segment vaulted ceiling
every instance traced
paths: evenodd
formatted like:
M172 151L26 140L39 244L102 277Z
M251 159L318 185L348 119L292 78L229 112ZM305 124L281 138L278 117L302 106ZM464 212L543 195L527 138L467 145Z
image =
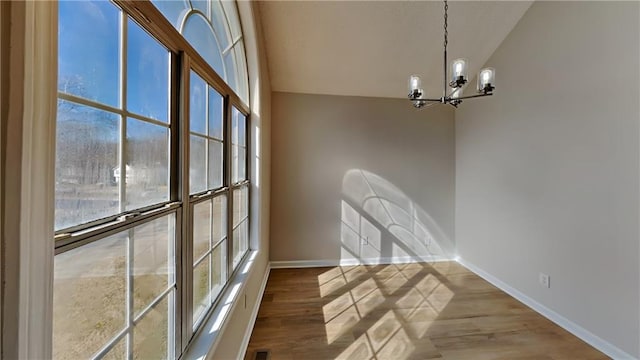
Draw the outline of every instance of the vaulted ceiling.
M407 96L407 77L414 73L421 76L428 96L440 97L442 90L443 34L443 3L434 1L262 1L260 4L272 90L286 92L402 98ZM473 78L531 5L531 1L449 1L449 60L464 56L469 62L469 75ZM496 69L496 74L499 85L500 70Z

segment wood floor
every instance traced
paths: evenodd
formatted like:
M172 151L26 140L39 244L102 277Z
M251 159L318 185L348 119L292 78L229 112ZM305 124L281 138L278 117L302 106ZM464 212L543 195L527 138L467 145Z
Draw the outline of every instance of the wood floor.
M358 360L381 359L401 360L406 359L478 359L609 359L606 356L461 266L455 262L413 264L272 270L267 285L245 359L254 360L256 350L267 349L271 350L271 360L344 359Z

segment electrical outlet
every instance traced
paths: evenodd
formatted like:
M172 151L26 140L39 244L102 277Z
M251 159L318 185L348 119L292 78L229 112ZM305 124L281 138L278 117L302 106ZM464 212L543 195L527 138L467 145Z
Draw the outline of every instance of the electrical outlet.
M539 281L540 285L546 288L550 288L550 276L546 274L542 273L539 273Z

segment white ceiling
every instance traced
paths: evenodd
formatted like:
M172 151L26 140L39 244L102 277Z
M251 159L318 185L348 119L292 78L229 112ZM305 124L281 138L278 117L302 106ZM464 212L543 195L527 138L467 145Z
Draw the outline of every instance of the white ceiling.
M423 85L429 96L440 97L442 90L443 34L443 3L433 1L262 1L260 4L272 90L286 92L402 98L407 96L407 77L414 73L423 77ZM469 60L469 74L472 79L530 6L532 1L449 1L449 62L459 56ZM501 70L496 69L497 84Z

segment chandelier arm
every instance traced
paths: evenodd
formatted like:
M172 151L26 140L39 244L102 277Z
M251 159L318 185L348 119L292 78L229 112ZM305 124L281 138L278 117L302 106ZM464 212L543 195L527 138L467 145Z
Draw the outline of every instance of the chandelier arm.
M414 101L430 102L434 102L441 103L444 102L442 100L444 99L440 98L434 99L435 98L417 99L413 99L409 98L408 100L413 102Z
M456 100L468 99L482 97L491 96L494 94L492 93L484 93L482 94L472 95L460 97L456 98Z

